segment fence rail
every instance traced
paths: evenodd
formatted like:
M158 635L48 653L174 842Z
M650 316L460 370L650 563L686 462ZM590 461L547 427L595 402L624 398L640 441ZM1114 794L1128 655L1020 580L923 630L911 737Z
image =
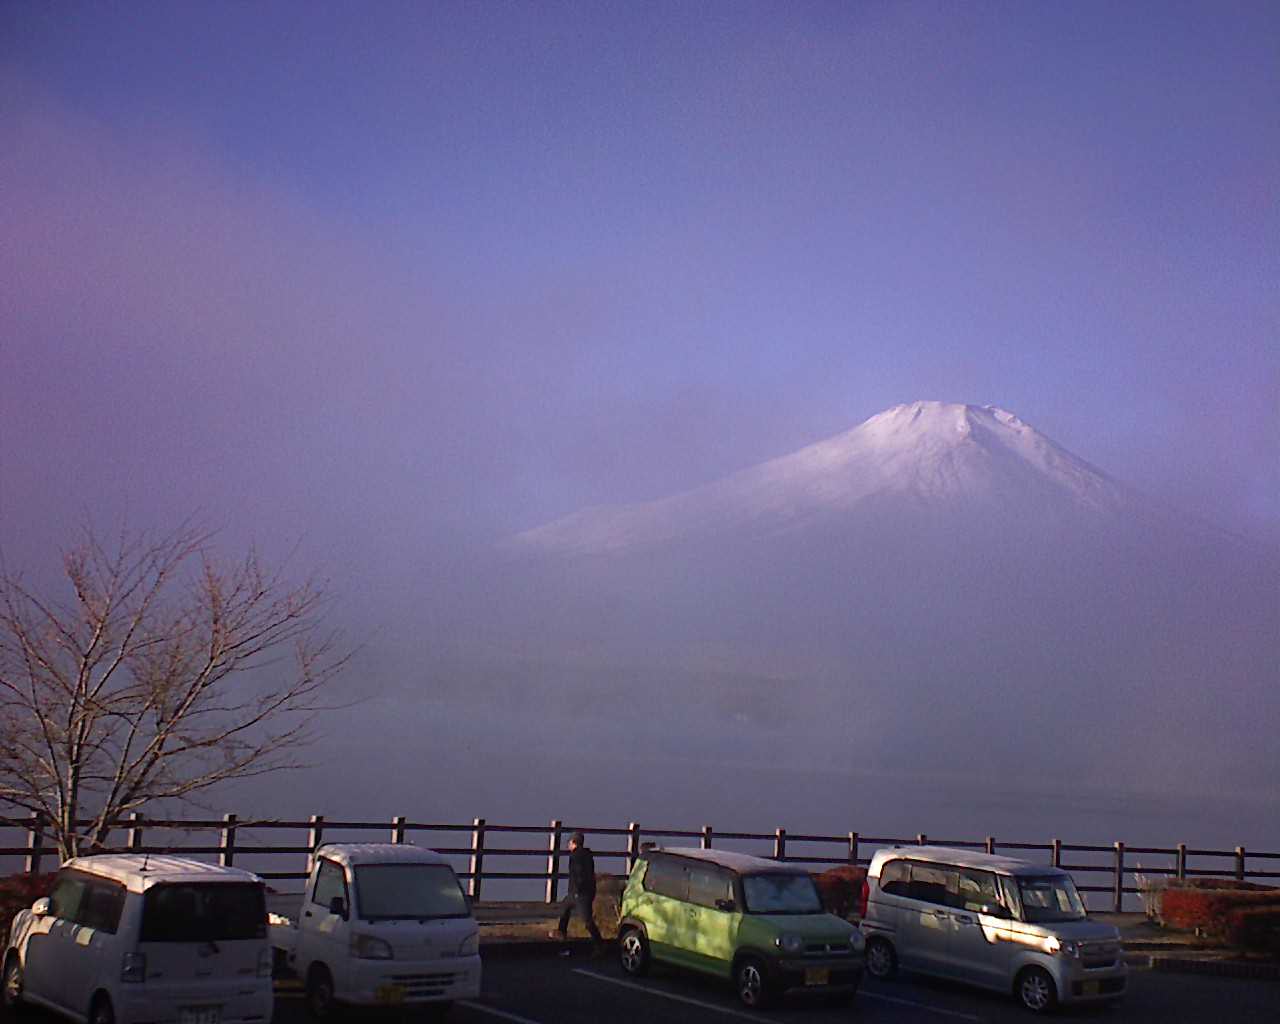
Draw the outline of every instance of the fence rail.
M486 881L541 882L546 902L557 902L563 878L562 855L567 837L577 830L613 845L592 848L596 858L629 872L645 843L687 839L705 850L716 844L755 845L753 852L778 861L824 868L840 865L866 865L877 848L932 844L993 853L1005 852L1059 867L1079 877L1076 886L1084 894L1105 894L1108 909L1122 910L1125 897L1141 894L1136 875L1167 878L1230 877L1240 881L1280 879L1280 852L1247 851L1242 845L1228 850L1190 848L1186 843L1162 847L1068 843L1056 838L1046 842L997 841L992 835L979 840L931 838L922 832L913 837L865 836L853 830L842 835L792 833L781 827L769 833L714 830L710 824L694 830L646 827L632 821L624 827L568 824L556 818L547 825L494 824L478 817L469 823L414 822L401 815L385 821L328 820L317 814L304 820L248 819L229 813L218 819L161 819L135 814L115 826L125 841L105 847L106 851L211 856L224 866L233 866L238 858L269 859L292 858L297 866L287 870L252 870L271 881L301 881L308 876L317 849L339 832L345 841L378 840L404 844L416 835L430 838L429 848L460 861L457 874L466 880L471 898L480 899ZM0 826L26 833L23 846L0 846L0 858L21 858L24 872L36 873L53 867L57 851L49 845L46 827L39 817L0 820ZM305 833L305 842L265 843L256 833ZM508 845L502 837L542 837L541 845ZM1170 857L1170 866L1143 866L1138 857ZM147 842L157 831L182 842ZM217 842L198 842L209 833L216 833ZM512 860L524 861L525 870L513 870ZM466 836L467 845L457 845L451 836ZM531 859L540 870L527 870Z

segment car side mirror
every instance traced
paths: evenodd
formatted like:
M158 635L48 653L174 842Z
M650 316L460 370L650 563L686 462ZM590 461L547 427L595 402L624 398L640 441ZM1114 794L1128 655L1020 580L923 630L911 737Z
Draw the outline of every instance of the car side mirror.
M716 909L725 912L736 912L736 904L734 900L722 898L715 901L715 905Z
M345 920L347 916L347 907L345 899L339 896L335 896L331 898L328 909L330 913L343 918Z
M32 904L31 913L34 917L43 917L48 915L50 911L50 899L47 897L41 897Z
M984 906L979 910L982 915L1000 919L1011 919L1012 915L1008 908L999 904L989 904Z

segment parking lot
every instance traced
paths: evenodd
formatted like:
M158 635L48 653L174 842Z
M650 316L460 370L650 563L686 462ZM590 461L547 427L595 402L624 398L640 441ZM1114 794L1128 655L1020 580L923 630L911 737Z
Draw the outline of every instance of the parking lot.
M682 1024L747 1021L763 1024L826 1024L837 1021L951 1024L962 1022L1022 1022L1032 1018L1010 999L955 984L906 978L887 983L867 981L851 1005L838 1008L798 999L760 1013L742 1010L727 985L660 969L638 982L624 976L612 957L595 960L579 955L566 959L541 954L525 956L496 955L485 959L484 992L479 1000L455 1007L449 1019L456 1024L598 1024ZM1280 982L1177 975L1134 970L1127 999L1111 1009L1062 1010L1055 1019L1084 1021L1183 1022L1265 1022L1273 1024L1280 1018ZM300 996L284 996L277 1002L276 1021L282 1024L300 1024L307 1019Z

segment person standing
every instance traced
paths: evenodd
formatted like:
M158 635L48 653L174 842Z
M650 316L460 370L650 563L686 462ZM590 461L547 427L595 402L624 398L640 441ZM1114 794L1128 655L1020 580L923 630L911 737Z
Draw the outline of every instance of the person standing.
M593 943L593 954L599 954L603 949L604 943L593 917L593 905L596 889L594 858L592 852L585 844L585 837L581 831L574 831L569 840L569 888L558 923L558 930L550 933L548 937L566 941L570 916L576 910L588 931ZM569 955L567 947L560 955Z

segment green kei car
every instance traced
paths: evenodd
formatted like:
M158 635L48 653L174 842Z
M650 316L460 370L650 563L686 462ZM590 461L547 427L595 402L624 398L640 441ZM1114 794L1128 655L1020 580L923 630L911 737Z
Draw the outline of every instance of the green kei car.
M857 927L823 910L816 886L805 869L731 852L684 848L646 850L635 863L623 894L619 932L620 964L628 975L642 976L654 960L732 980L742 1004L756 1009L786 991L801 990L825 994L832 1001L850 1001L856 992L863 973L863 939Z

